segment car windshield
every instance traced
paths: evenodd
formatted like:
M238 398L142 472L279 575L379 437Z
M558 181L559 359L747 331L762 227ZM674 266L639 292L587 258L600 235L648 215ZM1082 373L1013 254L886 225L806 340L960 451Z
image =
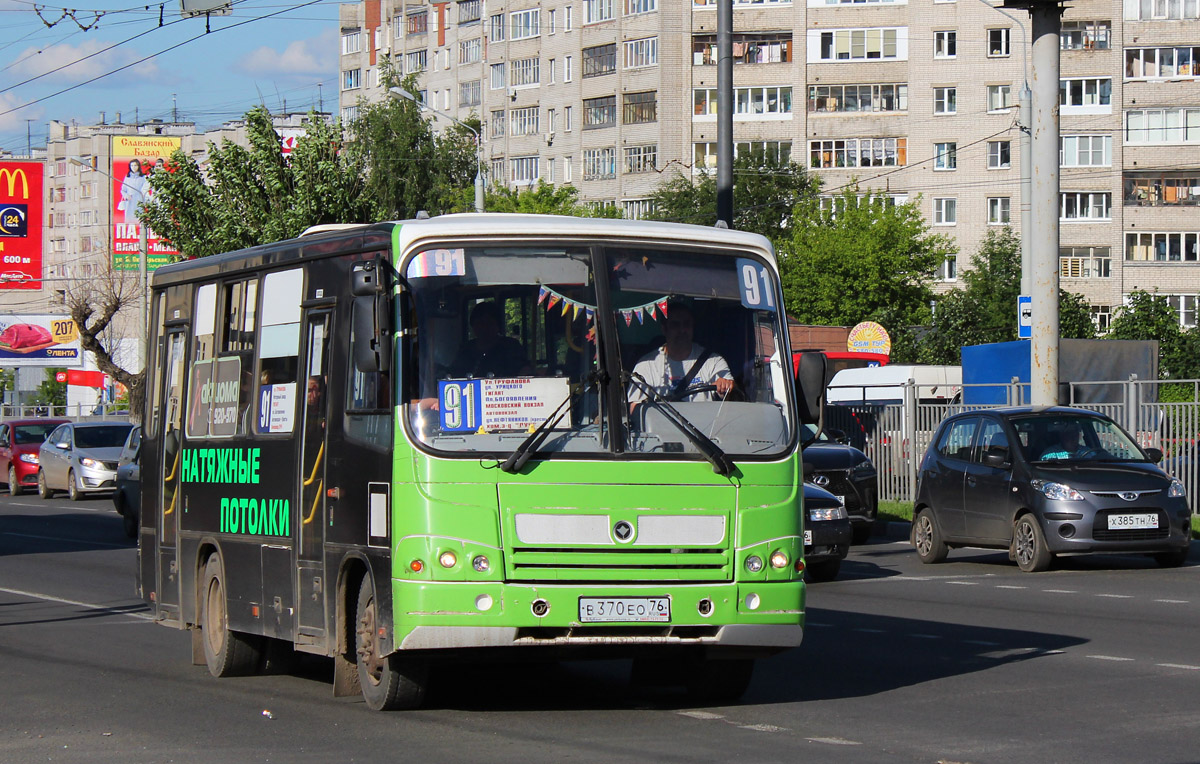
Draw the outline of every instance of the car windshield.
M1144 454L1121 428L1110 420L1092 416L1081 416L1066 414L1019 416L1010 420L1025 458L1030 461L1146 461Z
M14 427L14 443L18 445L29 445L42 443L53 429L60 423L51 423L49 424L41 424L21 425Z
M96 448L123 447L132 425L99 425L95 426L77 427L74 430L75 447L80 448Z

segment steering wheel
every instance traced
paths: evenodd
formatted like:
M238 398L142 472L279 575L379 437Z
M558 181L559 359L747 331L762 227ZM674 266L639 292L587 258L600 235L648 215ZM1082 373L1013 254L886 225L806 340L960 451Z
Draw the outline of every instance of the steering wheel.
M669 396L668 400L672 402L677 402L682 401L694 395L707 392L715 392L717 389L714 384L701 384L694 385Z
M1104 453L1102 449L1091 447L1085 447L1074 454L1074 458L1093 458L1101 455Z

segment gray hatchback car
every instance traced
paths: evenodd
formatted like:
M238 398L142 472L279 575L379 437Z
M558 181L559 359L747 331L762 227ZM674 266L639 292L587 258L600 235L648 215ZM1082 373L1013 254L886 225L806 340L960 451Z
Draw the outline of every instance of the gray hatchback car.
M1080 409L1019 407L960 413L943 421L920 466L911 540L923 563L944 561L950 547L1006 548L1023 572L1047 570L1056 555L1091 553L1148 553L1164 566L1182 566L1188 555L1191 532L1191 513L1183 484L1158 467L1162 451L1140 448L1114 421L1100 414Z

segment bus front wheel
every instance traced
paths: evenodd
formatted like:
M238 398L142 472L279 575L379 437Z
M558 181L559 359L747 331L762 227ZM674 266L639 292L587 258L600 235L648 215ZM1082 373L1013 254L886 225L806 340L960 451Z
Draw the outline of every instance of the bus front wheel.
M211 674L215 677L248 675L256 672L261 658L261 639L253 635L232 631L228 627L227 599L224 587L223 567L219 556L214 554L209 557L205 566L201 596L201 625L206 663Z
M357 671L362 694L368 707L375 711L418 708L423 701L428 681L428 668L425 662L393 654L385 656L379 654L377 609L374 588L369 578L363 581L358 594L355 644Z

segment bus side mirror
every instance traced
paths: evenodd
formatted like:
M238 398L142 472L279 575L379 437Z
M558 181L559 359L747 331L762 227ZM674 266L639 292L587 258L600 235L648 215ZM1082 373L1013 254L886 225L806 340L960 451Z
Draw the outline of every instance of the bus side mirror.
M392 363L392 315L386 264L377 259L355 264L351 274L351 292L353 296L351 324L352 340L352 353L356 370L360 372L390 372Z
M823 418L825 400L826 368L826 356L822 353L805 352L800 358L798 370L795 377L797 394L798 414L801 423L817 425L819 431Z

